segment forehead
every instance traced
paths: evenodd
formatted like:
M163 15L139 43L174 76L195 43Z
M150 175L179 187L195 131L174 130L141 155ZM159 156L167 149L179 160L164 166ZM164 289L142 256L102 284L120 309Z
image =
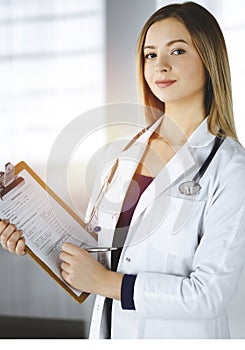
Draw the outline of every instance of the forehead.
M168 18L156 22L152 24L150 28L148 29L145 40L145 44L147 45L151 45L164 44L168 42L173 40L182 39L191 44L192 40L189 32L183 23L178 20L174 18Z

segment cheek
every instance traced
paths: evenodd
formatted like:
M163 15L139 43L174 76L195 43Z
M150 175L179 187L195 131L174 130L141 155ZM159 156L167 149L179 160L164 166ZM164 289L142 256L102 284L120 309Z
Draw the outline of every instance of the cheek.
M144 72L144 77L146 81L148 84L149 85L151 84L152 80L152 73L150 68L149 65L145 65Z
M205 84L205 73L203 65L200 61L201 60L193 60L192 64L185 65L185 67L183 67L183 71L186 77L190 79L192 83L200 86L204 86Z

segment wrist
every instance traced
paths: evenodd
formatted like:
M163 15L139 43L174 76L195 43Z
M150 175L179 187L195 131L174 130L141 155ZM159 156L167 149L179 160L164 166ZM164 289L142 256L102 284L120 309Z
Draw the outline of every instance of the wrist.
M123 277L124 275L120 273L109 270L106 270L101 285L101 295L102 295L109 298L121 301L121 289Z

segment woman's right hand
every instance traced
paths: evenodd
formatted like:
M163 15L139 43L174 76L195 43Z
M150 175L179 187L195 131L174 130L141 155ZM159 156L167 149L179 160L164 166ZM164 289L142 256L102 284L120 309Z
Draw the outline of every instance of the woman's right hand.
M19 255L25 255L25 241L23 237L22 236L22 232L21 230L17 230L16 226L13 224L9 223L9 220L1 220L0 223L0 240L2 247L12 253L15 253Z

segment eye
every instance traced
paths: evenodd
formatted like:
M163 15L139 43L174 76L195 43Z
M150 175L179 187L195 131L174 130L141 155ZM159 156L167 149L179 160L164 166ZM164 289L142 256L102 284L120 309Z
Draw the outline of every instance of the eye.
M146 54L145 55L145 59L152 59L156 57L157 55L154 53L148 53Z
M182 49L174 49L171 53L171 55L176 55L176 56L184 54L186 51Z

